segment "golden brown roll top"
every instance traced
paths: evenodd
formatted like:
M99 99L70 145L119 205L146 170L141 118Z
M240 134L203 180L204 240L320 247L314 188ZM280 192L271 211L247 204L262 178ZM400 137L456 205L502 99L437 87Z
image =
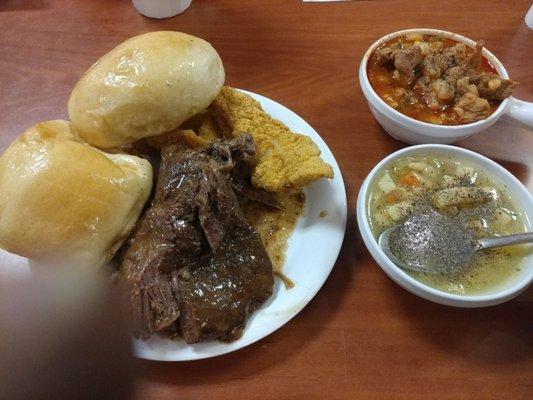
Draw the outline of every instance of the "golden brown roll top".
M85 73L72 92L68 105L69 116L80 136L91 145L107 148L124 144L146 137L158 135L175 129L183 122L208 106L219 92L224 82L225 75L221 59L213 47L207 42L199 38L179 32L161 31L140 35L125 41L105 55Z
M69 122L57 120L40 123L30 128L14 141L0 158L0 246L6 250L32 259L69 261L87 264L102 264L112 256L129 233L137 220L150 193L152 184L152 167L147 161L134 156L119 154L107 154L83 142L79 137Z

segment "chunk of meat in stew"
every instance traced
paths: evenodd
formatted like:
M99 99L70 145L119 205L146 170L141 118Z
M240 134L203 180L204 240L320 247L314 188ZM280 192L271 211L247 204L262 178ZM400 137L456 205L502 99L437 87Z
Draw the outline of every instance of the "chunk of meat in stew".
M476 43L475 51L471 54L471 55L468 60L467 65L468 68L475 69L479 67L481 63L482 59L483 41L480 41Z
M490 115L490 106L489 102L485 99L481 98L470 92L467 92L461 97L454 108L454 112L464 121L468 123L478 121L484 119Z
M384 47L386 48L381 48L376 50L374 53L374 57L376 58L376 62L379 64L384 66L388 64L392 59L392 54L394 51L393 49L389 47Z
M511 80L507 80L501 79L498 75L493 74L489 75L482 75L476 85L480 96L484 98L490 99L503 100L508 97L512 95L514 89L517 85L517 83Z
M422 62L421 69L423 75L432 78L439 78L447 69L451 61L451 57L447 57L443 54L428 54Z
M422 53L420 48L416 45L409 48L395 51L393 54L394 61L394 65L400 74L407 76L411 76L415 67L422 61Z

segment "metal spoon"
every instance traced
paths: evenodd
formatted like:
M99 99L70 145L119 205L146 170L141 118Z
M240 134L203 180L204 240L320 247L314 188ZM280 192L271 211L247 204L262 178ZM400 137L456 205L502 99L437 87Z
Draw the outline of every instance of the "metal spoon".
M533 232L526 232L528 233L523 233L479 239L475 241L471 247L472 254L480 250L527 243L533 243ZM436 274L442 271L431 268L431 266L416 265L408 262L405 262L396 256L391 250L389 246L389 239L392 232L401 225L396 225L384 231L378 238L378 243L386 255L397 265L402 268L418 272L423 272Z

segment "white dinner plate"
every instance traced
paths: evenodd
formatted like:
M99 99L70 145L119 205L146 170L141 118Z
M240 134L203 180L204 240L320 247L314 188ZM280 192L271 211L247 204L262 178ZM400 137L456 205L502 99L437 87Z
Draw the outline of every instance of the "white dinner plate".
M243 91L259 101L266 112L286 125L293 131L309 136L317 145L321 151L322 158L334 168L334 180L322 179L309 186L306 190L307 201L305 214L301 217L293 234L289 240L284 268L284 272L296 285L288 291L280 281L276 280L272 297L249 318L242 337L233 343L227 344L214 341L188 345L184 342L154 337L144 342L133 338L133 347L135 355L140 358L163 361L183 361L212 357L238 350L263 338L281 327L302 310L315 295L325 282L335 263L344 237L347 211L347 202L343 180L338 164L327 145L313 128L292 111L270 99L247 91ZM26 278L32 275L28 260L0 250L0 279L13 279ZM326 212L326 217L319 217L322 211Z
M146 359L164 361L183 361L212 357L238 350L263 338L281 327L300 312L315 295L325 282L337 259L344 237L347 212L347 202L344 184L339 166L327 145L315 130L305 121L295 113L278 103L263 96L242 90L260 102L265 111L288 126L291 130L308 136L315 142L321 151L321 157L334 168L334 180L323 179L312 184L305 190L307 199L305 214L300 219L289 241L284 268L284 272L296 285L288 291L280 281L276 280L272 297L249 318L241 338L230 344L213 341L190 345L183 342L153 337L147 341L134 340L134 352L137 357ZM326 217L320 217L321 211L326 211Z

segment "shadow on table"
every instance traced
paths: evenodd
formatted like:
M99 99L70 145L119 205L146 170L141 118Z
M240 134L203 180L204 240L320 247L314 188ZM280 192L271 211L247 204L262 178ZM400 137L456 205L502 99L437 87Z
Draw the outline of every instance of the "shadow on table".
M412 334L427 341L446 352L473 364L488 364L493 365L513 363L530 358L533 354L533 340L531 320L531 306L533 299L533 292L531 288L513 300L501 305L491 307L470 309L449 307L433 303L420 298L400 288L390 280L391 289L397 294L398 313L402 313L404 318L411 321L413 326Z
M30 2L26 0L2 0L0 3L0 12L15 11L31 10L38 9L43 9L48 8L48 0L35 0Z
M189 386L221 384L236 379L245 379L259 374L270 369L274 366L283 364L289 359L295 357L313 341L328 324L328 320L334 315L342 302L347 290L348 283L353 279L355 260L358 253L355 236L354 217L350 214L347 225L347 233L337 262L330 276L323 287L314 299L291 321L277 331L260 341L238 351L214 358L195 361L170 363L142 360L136 361L142 379L168 384Z

